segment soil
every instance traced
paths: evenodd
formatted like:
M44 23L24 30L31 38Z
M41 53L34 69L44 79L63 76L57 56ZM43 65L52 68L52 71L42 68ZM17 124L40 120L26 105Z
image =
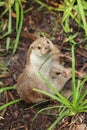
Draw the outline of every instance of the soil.
M87 66L87 40L84 41L84 34L83 30L79 28L73 20L70 20L70 25L72 29L71 33L65 33L62 28L61 25L62 13L58 12L49 11L45 9L41 9L36 3L31 1L25 3L24 5L24 9L30 9L31 10L24 14L24 20L23 27L18 47L16 52L13 56L12 52L12 48L10 48L6 53L5 43L7 38L3 38L0 43L1 44L0 55L0 62L4 64L3 70L0 66L0 88L3 87L15 86L17 82L17 79L20 74L23 70L25 66L26 62L26 59L27 51L30 45L37 35L38 36L45 36L52 40L54 44L57 44L62 53L66 54L70 56L71 54L71 49L70 51L71 46L70 43L66 42L65 43L65 39L69 37L70 34L72 35L76 33L78 30L78 34L75 40L75 41L80 44L77 44L75 49L76 67L77 70L81 70L84 66ZM46 111L42 112L35 118L34 118L37 112L43 108L53 106L60 105L59 103L50 99L49 101L45 101L44 103L34 104L28 104L23 101L21 101L10 106L6 108L0 112L0 130L47 130L52 123L54 122L58 115L56 114L58 113L57 109L50 109ZM65 117L57 124L53 130L87 130L87 113L80 113L72 117ZM11 91L6 91L1 94L0 95L0 106L11 101L19 98L18 94L16 90L9 90ZM71 86L71 81L70 81L66 84L65 88L70 88ZM15 38L16 33L14 31L11 36L11 39L14 40ZM71 61L67 61L65 58L66 62L66 65L71 66ZM85 89L87 89L87 82L85 85ZM85 72L87 72L87 67L85 67ZM7 16L5 16L4 19L7 20ZM47 4L51 4L49 0ZM15 17L13 17L13 21L15 21ZM7 64L7 68L6 70L6 66Z

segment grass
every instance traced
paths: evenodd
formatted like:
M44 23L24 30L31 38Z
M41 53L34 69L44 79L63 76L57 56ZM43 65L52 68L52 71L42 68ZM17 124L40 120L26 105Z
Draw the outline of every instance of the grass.
M13 104L18 102L22 100L21 99L17 99L12 101L11 101L1 106L0 105L0 110L2 110L10 106L10 105L14 105Z
M2 105L1 107L0 105L0 110L2 110L13 104L18 102L22 100L21 99L17 99L15 100L14 100ZM4 91L15 90L16 90L16 88L12 86L8 86L10 87L0 88L0 94L4 92Z
M39 4L41 8L44 8L51 11L56 11L63 12L63 15L61 24L65 32L71 32L72 30L72 28L70 26L70 19L72 19L77 23L78 27L82 28L83 29L84 29L85 34L87 37L87 28L86 30L87 26L86 18L87 14L86 16L87 10L87 1L85 0L80 1L82 0L65 0L59 4L57 2L58 7L54 7L47 5L40 0L33 0L38 4Z
M4 39L2 38L7 37L6 45L6 49L9 50L11 46L10 44L12 43L10 36L9 36L14 30L15 29L17 34L16 37L16 38L13 43L14 43L13 50L13 55L15 53L18 45L21 31L22 30L23 20L24 15L23 10L22 2L27 2L24 0L14 0L16 1L12 0L9 0L5 1L6 0L0 2L0 7L5 7L5 10L2 12L1 17L3 17L7 12L8 14L8 26L7 24L8 28L7 32L5 32L0 38L0 39ZM12 28L12 24L13 20L12 22L13 18L12 20L12 14L15 13L16 21L16 23L15 28ZM2 31L4 32L4 30Z
M71 94L72 99L70 102L70 99L65 97L56 90L55 87L50 84L48 80L44 77L40 71L39 72L40 75L45 82L55 94L55 95L49 93L44 91L40 90L34 88L33 90L46 95L55 100L56 100L56 101L61 103L61 106L53 106L52 107L53 110L56 107L57 110L58 108L58 113L57 118L48 129L48 130L52 130L55 126L63 117L68 116L72 116L82 112L87 112L87 99L85 98L87 95L87 90L83 91L84 86L86 81L87 81L87 76L85 76L83 80L77 80L76 82L75 75L75 59L74 52L75 44L72 44L72 96ZM36 114L34 119L36 118L39 113L45 110L50 109L51 109L50 107L46 108L45 108L41 110Z
M75 76L75 62L74 49L76 44L74 40L72 39L74 38L78 35L76 34L75 34L66 41L72 41L73 45L72 43L72 98L71 102L68 98L66 98L57 91L47 80L42 74L39 70L39 73L40 75L47 85L54 91L55 95L52 95L52 94L39 90L35 89L33 90L46 95L47 95L51 98L61 103L61 106L54 106L42 109L36 114L34 120L37 116L37 115L43 111L50 109L55 109L55 107L58 111L57 118L48 129L48 130L52 130L59 121L65 116L72 116L77 114L81 112L87 112L87 99L85 98L87 95L87 90L83 91L84 86L86 81L87 81L87 76L85 76L83 80L80 80L76 81ZM70 19L72 18L78 25L80 27L83 29L84 29L85 34L87 37L87 24L86 19L87 13L86 15L87 7L87 2L84 0L83 1L79 0L64 0L64 2L60 4L59 3L58 9L56 6L56 8L49 6L45 4L39 0L33 0L37 3L42 7L45 7L45 9L56 11L60 11L63 12L62 22L62 26L65 32L69 32L73 29L70 28ZM17 48L23 23L24 12L22 2L25 2L25 0L11 0L3 1L1 0L0 3L0 7L4 7L4 10L1 15L3 17L7 12L8 14L8 30L0 37L1 39L7 36L6 47L6 48L8 51L11 45L11 40L9 34L10 34L14 31L12 27L12 13L15 12L16 20L15 29L17 34L16 38L14 42L13 53L15 53ZM0 106L0 110L2 110L7 107L11 105L20 101L22 99L18 99L13 101L12 101ZM0 88L0 93L11 90L12 89L16 89L13 87L7 87L5 88ZM3 66L3 69L7 69L7 68L1 64L0 65L1 68ZM5 21L2 21L2 25L3 23Z
M6 43L6 47L7 51L11 48L13 49L13 54L15 53L18 46L20 35L22 29L23 23L24 13L32 9L34 7L29 8L28 10L24 11L22 2L28 2L25 0L1 0L0 3L0 7L3 7L4 9L4 10L1 15L2 19L5 14L8 14L8 22L3 24L7 24L7 29L8 27L7 31L3 30L3 27L2 29L4 33L3 32L1 37L0 35L0 39L4 39L2 38L7 37ZM61 24L65 32L71 32L72 30L72 28L70 26L70 19L72 19L77 23L78 27L82 28L84 30L86 37L87 35L87 24L86 19L87 13L86 15L87 9L87 1L85 0L65 0L59 4L55 2L54 1L54 5L58 5L55 7L49 6L41 1L42 0L34 0L36 3L40 5L40 9L44 8L51 11L56 11L63 12L63 16L62 19ZM10 35L15 29L17 34L15 40L13 41L11 40ZM13 20L15 19L16 23L15 24L15 28L12 27ZM15 14L15 18L14 19L13 19L12 15L13 13Z

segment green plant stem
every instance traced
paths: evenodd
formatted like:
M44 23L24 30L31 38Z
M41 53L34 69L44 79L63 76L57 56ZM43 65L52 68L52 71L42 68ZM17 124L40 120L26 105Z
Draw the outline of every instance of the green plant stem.
M34 121L38 115L42 112L46 110L53 109L57 108L58 110L59 106L53 106L45 108L44 108L38 111L35 115L32 121L33 123ZM53 113L52 114L53 116Z
M9 21L8 26L8 30L7 34L10 34L11 33L12 23L12 17L11 12L12 14L11 5L9 3ZM6 46L7 51L9 49L10 41L10 37L8 37L7 39Z
M20 13L18 12L20 12L19 8L19 4L18 0L15 1L15 5L16 17L16 32L17 32L19 24L19 19Z
M12 101L5 104L1 106L0 105L0 110L2 110L11 105L20 101L21 101L21 99L17 99L17 100Z
M72 48L72 85L73 97L73 101L75 101L75 95L76 89L75 76L75 60L74 51L74 47L75 45L73 43Z
M23 20L23 8L21 3L20 0L18 0L20 7L20 22L18 30L16 39L14 47L13 54L14 54L17 48L20 36L21 30L22 30Z
M68 110L66 110L59 116L58 117L47 130L53 130L53 129L56 125L58 123L60 123L58 122L62 120L61 119L67 115Z
M12 87L8 87L0 88L0 93L1 93L8 90L14 90L12 89L16 90L16 87L10 86Z
M87 25L85 15L83 8L83 6L81 0L77 0L78 5L80 13L84 27L85 33L87 37Z

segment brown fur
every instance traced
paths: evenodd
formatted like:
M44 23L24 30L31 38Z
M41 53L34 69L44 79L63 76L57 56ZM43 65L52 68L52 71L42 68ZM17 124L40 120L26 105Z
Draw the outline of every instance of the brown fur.
M71 68L65 68L63 62L60 62L60 56L62 55L58 49L49 39L45 38L38 38L37 40L32 43L28 51L27 58L27 62L24 70L22 74L19 76L17 84L17 89L18 93L23 100L27 102L37 102L44 99L48 98L48 97L40 93L36 92L32 90L34 88L42 90L47 92L50 93L54 94L52 90L48 87L44 81L40 76L38 72L39 69L46 79L59 91L61 91L65 84L71 77L72 72Z

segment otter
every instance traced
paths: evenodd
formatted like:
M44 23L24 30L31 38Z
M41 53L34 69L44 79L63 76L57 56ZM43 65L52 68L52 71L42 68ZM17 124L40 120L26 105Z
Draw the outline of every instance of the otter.
M49 93L54 94L54 93L48 85L47 87L47 85L40 75L39 72L40 70L40 72L50 83L52 85L56 88L56 90L60 92L63 88L67 81L71 78L72 74L72 70L73 69L64 67L64 62L60 62L60 56L63 56L60 51L49 39L45 37L43 37L36 39L30 46L27 55L27 61L24 69L22 74L19 76L16 87L17 87L17 91L21 98L22 99L26 102L29 103L31 102L34 103L41 101L48 98L47 96L42 94L35 91L33 91L33 88L39 89L45 91ZM81 75L79 74L81 73L77 72L78 75Z

